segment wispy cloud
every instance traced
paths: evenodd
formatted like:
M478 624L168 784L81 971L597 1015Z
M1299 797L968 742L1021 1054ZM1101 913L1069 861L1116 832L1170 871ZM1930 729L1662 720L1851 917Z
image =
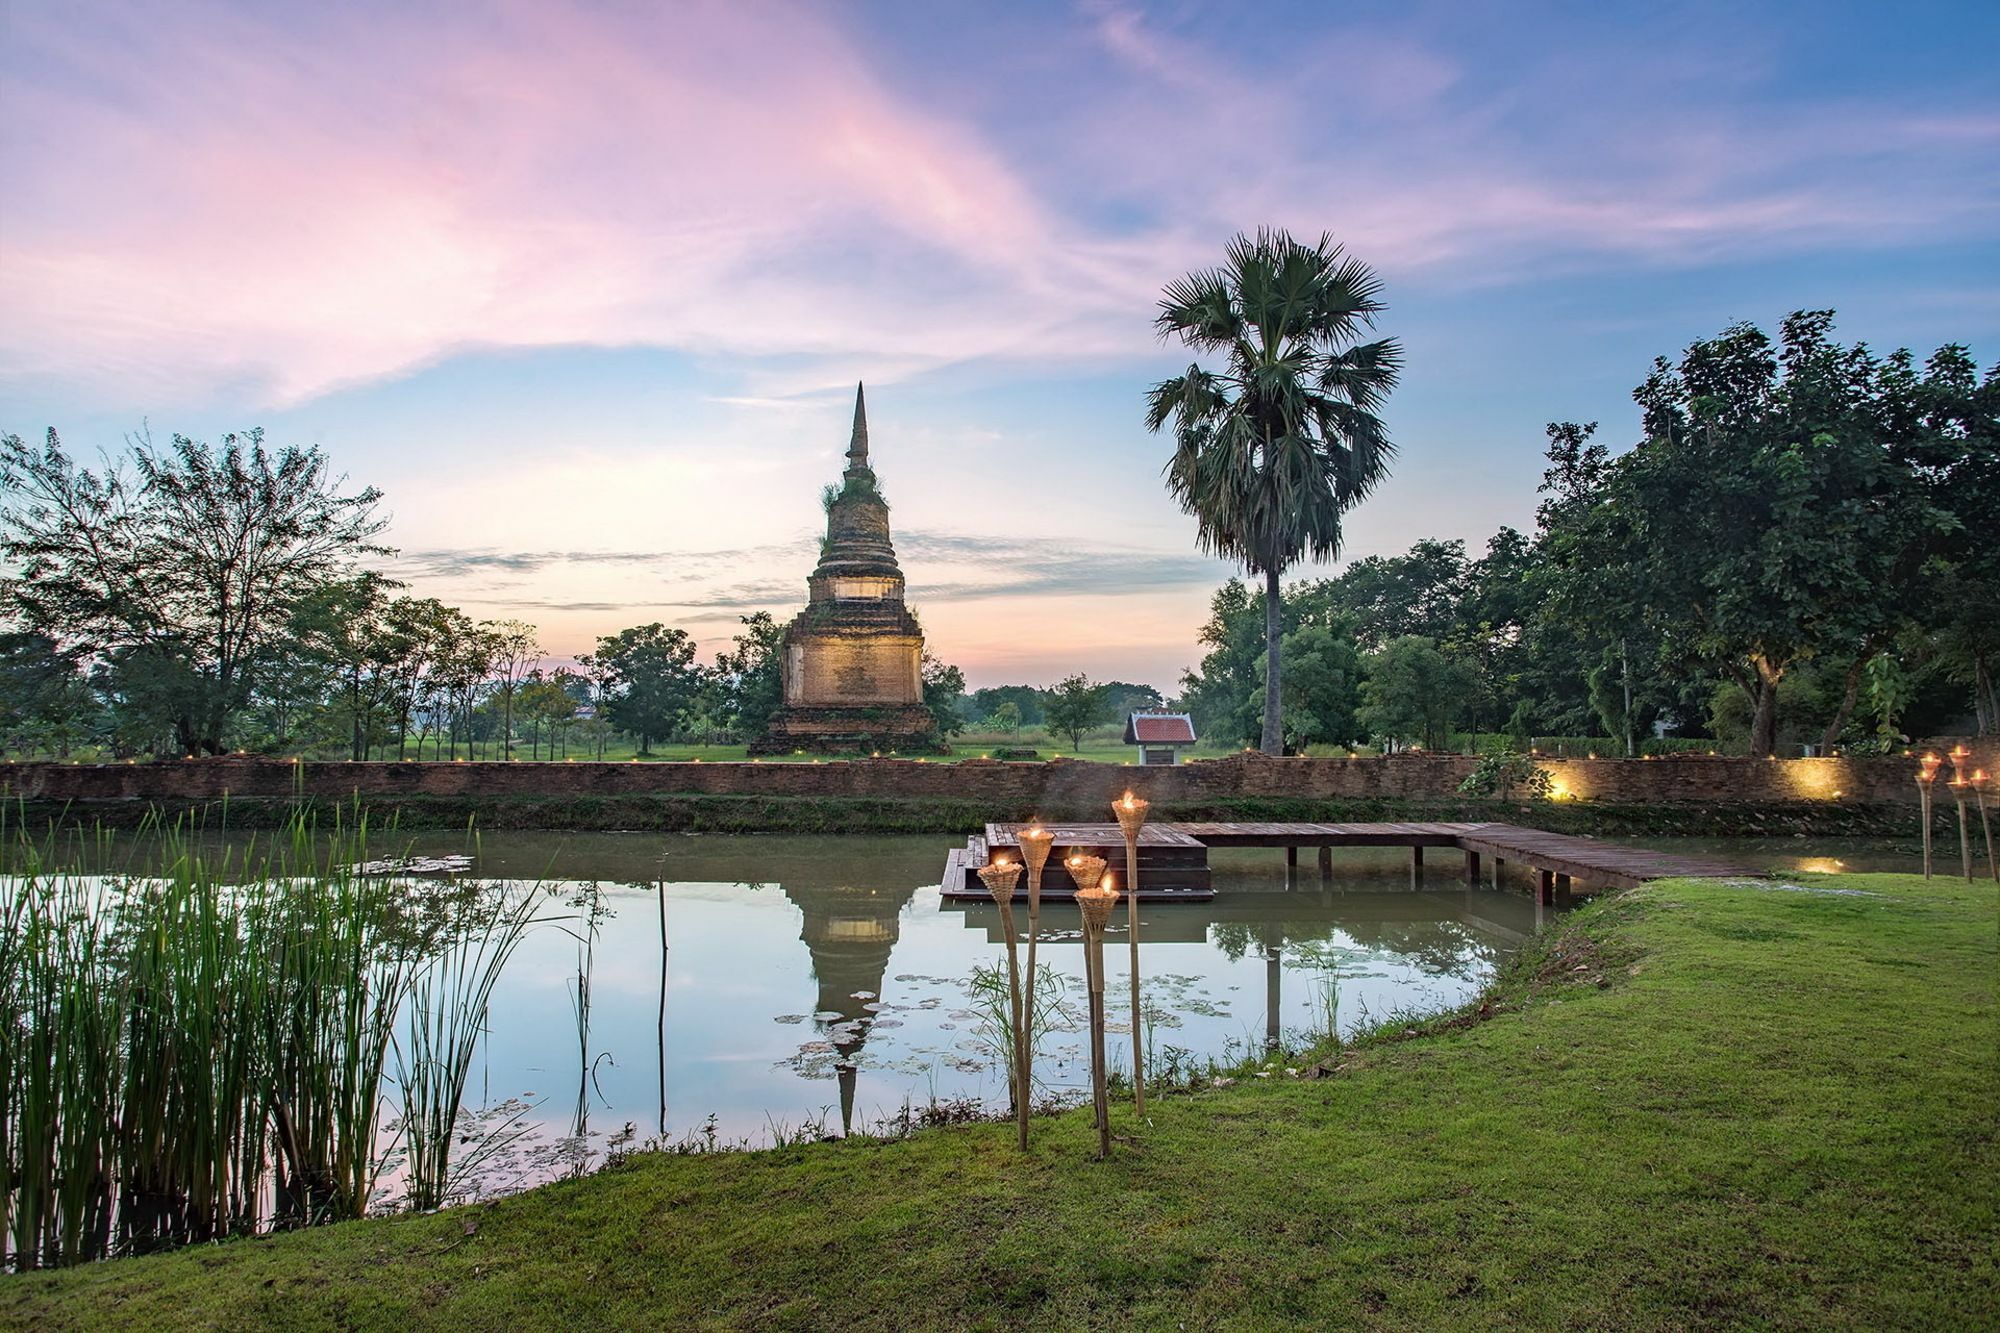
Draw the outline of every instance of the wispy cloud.
M1135 6L1093 5L1036 33L1041 83L1012 90L1005 116L943 109L841 23L845 10L801 4L671 6L499 5L473 18L454 7L75 3L11 8L0 98L11 204L1 213L0 376L116 382L139 398L226 390L238 400L288 401L421 366L474 346L647 345L775 361L733 404L775 409L861 360L880 379L965 360L1118 361L1152 353L1147 313L1163 279L1208 259L1227 232L1264 220L1335 231L1378 266L1402 274L1450 265L1495 281L1605 253L1669 264L1791 246L1979 233L1995 205L1993 108L1845 104L1781 117L1677 96L1705 71L1667 73L1685 53L1567 47L1519 68L1489 68L1418 17L1402 32L1328 23L1255 60Z
M509 553L486 550L431 550L407 553L384 567L397 577L435 587L472 604L569 611L616 611L644 607L697 610L778 610L803 604L816 542L711 551L552 551ZM1033 595L1082 595L1123 598L1215 585L1228 571L1222 562L1180 551L919 529L900 534L895 539L913 602L931 605ZM615 601L557 600L508 591L539 578L568 583L593 569L642 571L649 576L649 596ZM471 582L495 571L532 577L528 582ZM744 569L790 569L785 576L742 578Z

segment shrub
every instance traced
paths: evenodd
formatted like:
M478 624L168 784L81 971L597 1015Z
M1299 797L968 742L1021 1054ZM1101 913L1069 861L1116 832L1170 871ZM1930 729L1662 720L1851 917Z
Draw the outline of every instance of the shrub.
M1551 776L1533 757L1514 752L1485 754L1458 788L1459 794L1475 796L1522 797L1545 800L1551 795Z

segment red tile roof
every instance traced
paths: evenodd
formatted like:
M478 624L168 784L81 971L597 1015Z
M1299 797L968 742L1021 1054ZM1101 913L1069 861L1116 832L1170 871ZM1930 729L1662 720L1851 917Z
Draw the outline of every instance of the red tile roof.
M1179 713L1136 713L1129 716L1125 739L1127 744L1193 744L1196 739L1191 716Z

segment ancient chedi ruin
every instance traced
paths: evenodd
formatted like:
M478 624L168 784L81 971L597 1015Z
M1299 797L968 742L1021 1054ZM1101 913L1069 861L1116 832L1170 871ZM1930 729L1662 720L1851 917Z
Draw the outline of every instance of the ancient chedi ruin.
M858 385L852 434L841 484L826 493L827 528L818 565L809 579L809 605L788 625L783 642L783 707L772 718L766 736L751 748L757 754L802 750L832 752L929 752L937 749L935 724L922 698L923 631L905 603L905 582L892 545L886 504L870 464L864 392Z

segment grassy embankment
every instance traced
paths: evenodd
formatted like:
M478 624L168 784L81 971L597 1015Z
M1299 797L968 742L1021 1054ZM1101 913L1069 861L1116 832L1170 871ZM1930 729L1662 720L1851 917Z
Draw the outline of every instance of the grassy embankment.
M1670 881L1584 909L1503 979L1480 1014L1465 1014L1347 1052L1327 1080L1271 1079L1157 1099L1147 1126L1119 1107L1114 1160L1090 1163L1081 1113L1042 1123L1025 1161L1002 1125L934 1131L894 1144L859 1140L719 1158L644 1156L600 1175L472 1209L368 1222L0 1282L0 1319L47 1328L97 1326L565 1328L713 1325L897 1327L1131 1322L1155 1326L1268 1325L1667 1327L1720 1323L1825 1327L1979 1327L2000 1316L1993 1243L2000 1178L1995 888L1898 876L1851 876L1785 886Z

